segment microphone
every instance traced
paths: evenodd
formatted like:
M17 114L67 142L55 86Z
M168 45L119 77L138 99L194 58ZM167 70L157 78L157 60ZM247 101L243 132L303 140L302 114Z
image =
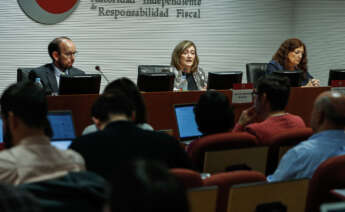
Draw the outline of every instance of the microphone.
M95 70L99 72L100 72L100 73L104 78L107 82L108 84L109 82L109 81L107 77L105 75L101 70L100 66L96 65L98 66L95 66Z

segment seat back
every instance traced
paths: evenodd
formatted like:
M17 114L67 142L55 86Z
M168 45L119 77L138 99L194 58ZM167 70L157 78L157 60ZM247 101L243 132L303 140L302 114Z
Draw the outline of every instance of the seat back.
M218 192L218 187L216 186L207 186L205 187L200 187L187 190L187 195L189 203L190 208L190 212L215 212Z
M266 175L269 175L273 173L276 169L281 158L288 150L301 142L306 140L313 134L313 130L310 128L298 128L296 129L288 129L274 136L271 141L272 145L269 146L268 156L266 170Z
M26 81L24 80L29 80L29 75L30 71L34 69L35 68L18 68L17 71L17 82Z
M286 181L271 183L262 183L242 185L236 185L231 188L230 191L228 203L228 208L227 212L236 212L241 211L245 212L248 211L254 212L258 206L267 203L279 202L287 207L287 212L303 212L305 208L305 204L308 190L309 180L307 179L298 180Z
M157 91L172 91L174 87L174 82L175 76L173 72L171 70L171 66L161 65L138 65L138 70L137 85L140 91L152 92Z
M220 173L214 175L210 175L212 176L204 180L204 185L207 186L212 186L217 185L218 187L218 194L216 212L226 212L227 205L229 193L229 188L236 184L237 184L266 181L265 177L262 173L254 171L234 171L230 172Z
M205 158L204 163L203 172L212 173L221 172L225 171L229 169L242 169L248 168L252 170L258 171L264 174L265 173L266 165L267 161L268 147L264 146L258 147L254 146L254 147L234 149L230 150L213 151L209 151L205 152Z
M307 201L306 212L315 212L319 211L320 205L326 202L330 202L338 199L334 199L334 196L330 194L330 190L335 189L345 189L345 155L329 158L319 166L314 173L310 182L310 186L309 188Z
M246 64L246 70L247 82L250 83L254 83L254 85L261 76L265 76L267 68L267 63L250 63Z
M169 65L139 65L138 68L138 72L141 73L157 73L166 72L170 72L171 66Z
M169 170L185 187L186 188L192 188L199 187L203 186L203 182L200 173L197 172L192 170L181 168L173 168Z
M205 155L206 152L217 151L221 151L237 149L243 148L256 147L256 140L255 136L251 135L248 133L237 133L227 132L225 133L221 133L205 136L199 139L195 140L188 146L187 151L193 162L199 171L203 171Z

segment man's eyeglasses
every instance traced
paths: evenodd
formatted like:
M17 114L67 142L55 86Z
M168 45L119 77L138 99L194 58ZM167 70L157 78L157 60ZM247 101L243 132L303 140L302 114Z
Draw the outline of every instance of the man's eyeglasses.
M76 56L78 52L68 52L66 53L61 53L64 55L68 57L70 57L74 56L75 57Z

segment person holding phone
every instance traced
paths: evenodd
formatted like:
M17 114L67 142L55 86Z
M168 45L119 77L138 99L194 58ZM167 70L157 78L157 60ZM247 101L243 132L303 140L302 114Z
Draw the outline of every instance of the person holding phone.
M282 70L289 70L293 71L295 70L299 70L303 71L303 76L301 80L301 85L305 87L313 87L320 86L320 81L317 79L313 79L315 78L309 74L307 67L307 50L305 44L300 40L296 38L292 38L283 42L277 51L273 56L272 60L268 63L267 70L268 75L272 74L273 71Z
M248 132L256 136L259 144L268 145L272 144L272 136L286 129L295 128L302 128L307 127L301 117L292 114L286 113L284 109L288 101L290 90L289 82L287 78L279 78L275 76L266 76L268 77L260 78L253 93L254 105L248 109L244 110L241 115L238 122L232 132Z

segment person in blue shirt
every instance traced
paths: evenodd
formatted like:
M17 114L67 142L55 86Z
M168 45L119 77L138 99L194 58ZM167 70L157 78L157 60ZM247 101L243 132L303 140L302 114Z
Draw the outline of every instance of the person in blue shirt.
M267 177L268 182L276 181L280 181L294 179L311 178L318 166L323 162L329 158L345 154L345 96L336 92L325 91L319 95L314 104L311 121L311 126L315 133L307 140L300 143L291 149L284 155L279 163L277 170L271 175Z
M320 86L320 81L312 77L308 71L307 64L308 60L307 59L307 52L305 44L297 38L292 38L283 42L277 51L273 56L271 61L268 63L267 70L266 74L270 75L273 71L280 70L289 70L293 71L295 70L299 70L303 71L303 78L301 81L301 86L311 87Z

